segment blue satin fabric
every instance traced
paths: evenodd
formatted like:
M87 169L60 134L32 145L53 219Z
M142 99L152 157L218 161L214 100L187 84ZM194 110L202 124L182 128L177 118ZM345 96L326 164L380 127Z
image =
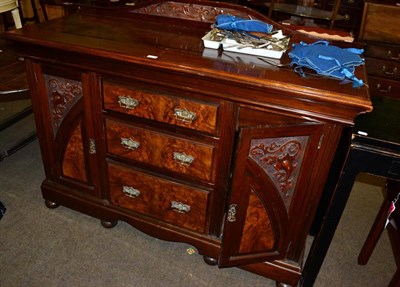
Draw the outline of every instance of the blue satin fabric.
M216 17L216 22L215 27L222 30L226 30L242 32L258 32L271 33L273 26L264 22L257 20L247 20L239 17L223 14L221 14Z
M347 78L353 81L353 86L358 87L364 84L362 80L356 78L354 74L356 66L363 65L365 60L359 56L363 53L363 49L359 49L351 48L345 49L332 45L325 41L318 41L309 45L303 42L293 45L292 49L288 54L291 59L291 66L294 66L296 71L305 76L302 70L303 66L314 70L321 75L337 78L342 80Z

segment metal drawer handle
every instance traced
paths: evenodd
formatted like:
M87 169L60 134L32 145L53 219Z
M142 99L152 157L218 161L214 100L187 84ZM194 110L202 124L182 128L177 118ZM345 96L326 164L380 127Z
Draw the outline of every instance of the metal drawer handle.
M376 86L379 91L383 93L387 93L391 91L391 85L388 85L386 89L382 88L382 87L378 82L377 86Z
M227 218L228 222L234 222L236 221L237 205L238 204L233 204L229 205L229 206Z
M193 162L195 158L192 156L188 155L184 153L175 152L174 151L173 156L174 161L181 165L190 166Z
M181 202L173 201L171 201L171 208L175 211L179 213L187 213L189 212L191 208L190 206L185 204Z
M96 154L96 147L95 140L92 138L90 138L89 141L89 154Z
M123 186L123 193L124 195L132 198L136 198L140 195L140 191L130 186Z
M127 109L134 109L139 105L139 101L135 99L128 96L118 96L118 102L120 106L121 107Z
M125 148L131 150L135 150L139 148L140 147L140 143L130 138L121 138L121 145Z
M174 109L174 115L176 119L180 121L185 122L191 123L196 120L197 116L195 112L192 112L185 109Z
M397 73L397 67L395 67L390 71L387 70L386 66L382 66L382 69L381 69L384 74L389 75L393 75Z
M400 60L400 52L397 56L393 56L393 53L390 49L387 53L388 57L393 60Z

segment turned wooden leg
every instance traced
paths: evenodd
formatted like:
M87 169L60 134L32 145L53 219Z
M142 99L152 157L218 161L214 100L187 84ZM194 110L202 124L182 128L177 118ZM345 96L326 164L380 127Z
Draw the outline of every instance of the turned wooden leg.
M206 256L203 256L203 260L209 265L214 266L218 264L218 260L217 259Z
M117 225L118 221L118 220L109 221L103 220L101 220L101 225L105 228L112 228Z
M46 207L51 208L49 209L53 209L59 207L59 204L51 201L49 200L45 200L45 203Z

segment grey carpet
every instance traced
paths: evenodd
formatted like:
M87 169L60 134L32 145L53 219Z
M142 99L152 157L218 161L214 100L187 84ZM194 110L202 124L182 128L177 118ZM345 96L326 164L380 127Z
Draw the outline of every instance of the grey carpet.
M40 185L44 175L38 143L35 141L16 153L0 162L0 200L7 206L7 211L0 223L0 287L50 286L67 287L116 286L144 287L179 286L220 287L275 286L275 282L237 268L221 269L205 264L198 254L188 255L189 244L167 242L150 237L136 230L122 221L112 229L104 229L98 220L81 214L63 207L52 210L46 208L41 198ZM341 287L346 286L375 287L386 286L395 271L395 263L390 251L390 245L386 232L380 241L367 266L357 266L357 255L372 223L381 201L380 187L371 182L357 181L349 202L315 286Z

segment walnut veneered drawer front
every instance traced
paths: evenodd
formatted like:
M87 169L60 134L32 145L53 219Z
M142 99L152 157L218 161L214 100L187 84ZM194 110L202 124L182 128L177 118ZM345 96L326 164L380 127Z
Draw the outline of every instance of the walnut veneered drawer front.
M366 58L366 66L368 75L370 75L387 78L390 79L400 80L400 62L385 60L372 58L368 58L367 60Z
M173 96L169 95L161 94L151 90L151 88L144 88L141 86L127 86L104 80L103 83L103 89L104 105L105 109L166 123L212 134L217 134L217 123L219 103L196 101Z
M205 229L206 213L208 197L208 192L149 175L129 168L112 163L108 163L109 180L110 196L112 204L156 218L175 225L203 233Z
M371 95L378 96L384 96L398 98L400 99L400 81L386 79L377 77L369 76L368 78L370 91Z
M157 132L135 127L111 120L106 120L107 145L107 149L109 153L122 157L159 167L175 172L191 176L210 182L214 181L212 169L214 160L214 146L201 143L192 140L188 140Z
M391 61L396 61L400 62L400 46L391 45L379 43L369 43L366 47L364 55L367 57L378 58Z

